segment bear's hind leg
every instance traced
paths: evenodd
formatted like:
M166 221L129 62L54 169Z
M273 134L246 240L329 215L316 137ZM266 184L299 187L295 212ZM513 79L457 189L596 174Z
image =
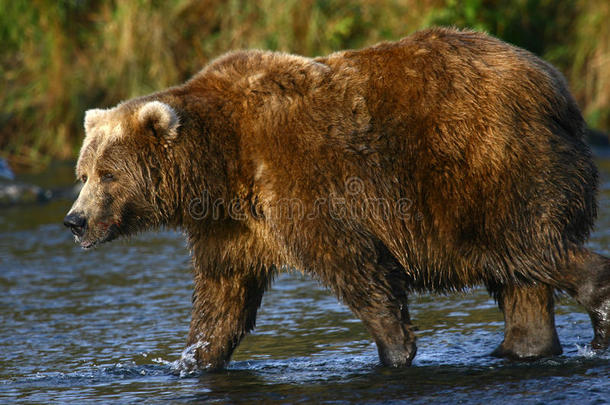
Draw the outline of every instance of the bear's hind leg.
M600 350L608 349L610 342L610 259L599 254L584 249L571 255L571 263L565 273L562 288L566 289L589 313L594 331L594 337L591 343L592 348Z
M503 285L499 291L495 288L500 308L504 314L505 326L505 336L503 342L492 352L492 356L521 360L528 360L562 354L562 349L555 329L553 287L542 284L527 286Z

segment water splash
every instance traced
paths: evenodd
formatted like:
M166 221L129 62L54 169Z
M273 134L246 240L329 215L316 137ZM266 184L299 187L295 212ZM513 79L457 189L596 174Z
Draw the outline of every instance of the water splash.
M576 343L577 355L589 359L593 358L598 357L599 353L597 352L588 345L581 346L577 344Z
M195 375L198 371L198 366L196 358L196 351L199 349L208 347L210 343L206 341L201 341L188 346L182 351L179 359L172 362L159 358L151 359L155 363L162 364L170 367L172 373L179 375L182 378Z

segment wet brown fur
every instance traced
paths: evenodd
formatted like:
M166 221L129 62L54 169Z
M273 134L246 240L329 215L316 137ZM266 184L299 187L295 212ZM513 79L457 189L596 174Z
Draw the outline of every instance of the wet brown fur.
M241 338L254 327L256 311L274 274L283 267L294 267L316 277L333 290L364 322L378 345L381 361L389 365L409 365L416 351L407 308L409 290L445 292L483 284L497 297L507 320L506 339L495 354L512 357L535 357L561 352L554 328L553 289L572 293L591 312L600 348L608 345L608 298L610 266L606 259L583 249L596 215L597 172L590 151L582 140L585 124L562 76L553 67L527 52L480 33L433 28L394 42L314 59L263 51L236 51L215 60L185 84L123 103L106 114L102 122L121 125L119 136L109 137L110 126L96 136L89 129L76 171L98 187L91 201L112 200L94 220L88 215L88 238L106 238L93 224L111 219L116 225L110 238L164 225L185 229L194 256L195 286L189 344L204 343L196 348L199 367L224 367ZM143 105L156 99L173 108L180 126L170 135L159 118L137 116ZM408 209L371 213L365 202L381 199L391 206L402 200ZM341 201L348 215L338 215L329 202ZM117 175L107 185L100 180L108 169ZM532 339L541 329L546 338ZM583 276L583 268L590 269L591 276Z

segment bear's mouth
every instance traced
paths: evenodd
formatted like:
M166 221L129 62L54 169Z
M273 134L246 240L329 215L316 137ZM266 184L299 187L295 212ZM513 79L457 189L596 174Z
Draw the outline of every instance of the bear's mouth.
M94 239L85 238L81 239L82 238L75 237L77 243L84 249L89 249L93 248L98 245L104 243L109 242L115 239L119 236L119 223L112 223L108 225L104 225L104 234L101 236Z

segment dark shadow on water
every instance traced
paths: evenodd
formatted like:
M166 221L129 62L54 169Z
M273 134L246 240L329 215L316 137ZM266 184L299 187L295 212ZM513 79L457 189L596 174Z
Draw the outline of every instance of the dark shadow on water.
M171 399L196 403L222 402L241 403L396 403L406 401L410 403L455 402L483 403L487 401L494 403L529 400L545 403L578 400L572 403L604 403L608 398L610 384L593 384L587 388L588 395L584 398L580 390L592 381L610 377L610 362L603 358L560 358L527 363L500 362L494 366L448 365L423 366L397 370L376 366L362 367L356 370L349 370L349 361L343 363L348 369L336 370L341 364L328 365L308 364L313 369L303 375L302 381L294 380L303 370L298 365L303 359L291 364L274 365L238 363L230 370L220 373L206 373L197 377L200 391L191 396ZM574 393L570 392L572 388L577 389ZM240 368L246 366L253 368Z
M60 400L78 399L82 401L100 399L130 402L145 399L145 403L260 403L264 404L325 403L337 404L354 403L390 404L407 402L417 404L440 403L542 403L607 404L610 391L610 356L605 354L597 357L560 357L526 363L491 360L484 364L463 364L415 366L407 369L391 369L376 365L372 357L347 358L339 356L327 359L296 358L281 360L243 361L232 364L229 369L219 372L202 372L190 377L183 378L176 376L168 364L125 365L99 366L70 373L48 373L12 381L10 385L20 393L12 399L40 400L44 398ZM0 399L4 390L0 383Z

